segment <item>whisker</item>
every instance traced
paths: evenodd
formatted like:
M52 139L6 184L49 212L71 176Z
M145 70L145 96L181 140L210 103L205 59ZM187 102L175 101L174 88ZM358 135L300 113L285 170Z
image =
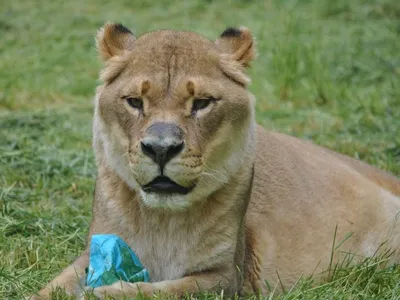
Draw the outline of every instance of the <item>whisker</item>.
M203 171L202 174L207 175L205 176L209 176L211 177L217 181L222 183L226 183L228 181L219 178L216 176L214 174Z
M125 152L122 156L126 156L129 155L129 151Z
M214 169L209 166L205 163L204 164L205 169L207 169L207 170L212 172L218 174L223 177L227 177L226 174L223 173L223 172L216 169Z
M228 181L228 177L220 171L219 171L215 169L210 168L205 162L204 164L205 170L204 169L202 173L205 174L203 175L209 176L222 183L226 183ZM208 171L205 171L206 169Z

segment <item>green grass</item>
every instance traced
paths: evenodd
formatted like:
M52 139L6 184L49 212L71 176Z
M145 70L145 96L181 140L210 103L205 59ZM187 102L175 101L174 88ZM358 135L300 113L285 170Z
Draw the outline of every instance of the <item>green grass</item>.
M228 26L244 25L250 28L256 37L260 55L250 71L253 79L251 89L257 98L257 120L267 128L312 140L317 143L365 161L398 175L400 170L400 2L396 0L326 0L214 1L210 0L176 1L77 1L42 1L25 0L21 1L1 1L0 7L0 299L19 299L40 287L67 265L82 251L91 215L90 208L96 170L91 149L91 122L93 97L101 64L97 58L93 35L106 20L121 22L138 34L160 28L191 29L214 39ZM314 288L309 280L300 280L296 287L279 299L400 299L400 267L377 268L383 256L355 266L343 266L336 269L332 281Z

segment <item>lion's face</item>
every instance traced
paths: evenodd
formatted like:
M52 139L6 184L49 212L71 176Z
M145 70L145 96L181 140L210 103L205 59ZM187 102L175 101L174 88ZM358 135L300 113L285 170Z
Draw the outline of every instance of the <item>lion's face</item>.
M249 148L252 127L254 122L252 97L246 89L247 79L243 73L244 67L254 55L253 42L249 31L229 29L214 43L192 32L161 31L146 34L136 40L128 29L119 25L107 25L99 32L98 41L99 52L107 62L107 67L103 70L102 77L105 83L98 90L96 101L95 128L95 135L107 161L131 187L140 192L144 204L153 207L168 207L174 209L186 208L194 202L205 198L224 184L239 169Z

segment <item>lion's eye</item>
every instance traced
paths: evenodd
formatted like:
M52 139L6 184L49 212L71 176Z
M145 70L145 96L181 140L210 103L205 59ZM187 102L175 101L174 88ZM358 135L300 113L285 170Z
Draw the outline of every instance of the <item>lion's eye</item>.
M142 110L143 108L143 103L142 99L138 98L137 98L130 97L126 98L127 103L132 107L137 109Z
M204 109L209 106L212 101L215 100L214 98L210 97L211 98L200 99L196 99L193 101L192 112L193 113L198 112L196 111Z

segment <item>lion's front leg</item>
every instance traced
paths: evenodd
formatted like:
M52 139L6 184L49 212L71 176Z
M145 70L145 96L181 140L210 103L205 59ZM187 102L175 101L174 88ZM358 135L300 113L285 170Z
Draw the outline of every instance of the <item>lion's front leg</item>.
M141 282L135 283L130 283L121 281L108 286L104 286L93 289L93 294L103 300L107 295L117 299L124 297L135 297L139 294L150 297L157 294L166 295L183 296L186 294L195 294L201 292L212 292L224 290L227 295L232 294L238 291L240 289L236 285L236 280L231 280L225 275L214 273L206 273L197 275L187 276L180 279L164 281L152 283Z
M54 279L45 287L36 294L27 298L31 300L42 299L51 299L53 290L54 290L58 287L65 289L66 293L70 295L74 295L79 294L79 291L81 283L80 281L84 278L86 273L85 269L89 264L89 256L86 250L76 261L64 270Z

